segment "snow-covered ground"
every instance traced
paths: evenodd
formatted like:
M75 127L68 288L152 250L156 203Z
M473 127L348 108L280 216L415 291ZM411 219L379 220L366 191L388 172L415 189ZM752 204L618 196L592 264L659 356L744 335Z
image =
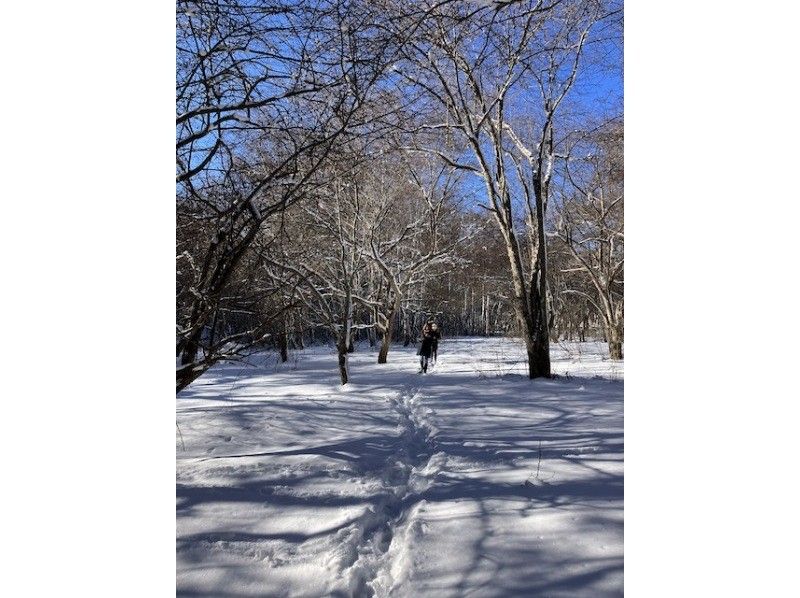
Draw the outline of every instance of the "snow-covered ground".
M443 339L438 362L427 375L419 375L413 348L392 347L387 365L377 366L375 353L365 346L350 357L351 385L339 385L335 354L328 348L315 348L293 354L288 363L278 365L275 354L252 355L250 365L228 364L215 367L177 397L177 588L180 596L617 596L623 594L623 363L609 361L603 343L568 343L551 347L556 379L528 381L522 344L508 339Z

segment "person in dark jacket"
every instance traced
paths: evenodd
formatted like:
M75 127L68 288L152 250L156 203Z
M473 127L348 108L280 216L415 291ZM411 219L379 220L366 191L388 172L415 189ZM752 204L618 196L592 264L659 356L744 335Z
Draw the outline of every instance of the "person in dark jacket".
M426 373L427 371L429 360L432 354L434 342L434 337L432 327L432 322L428 321L423 327L421 334L421 342L418 354L420 357L420 373Z
M438 350L438 343L441 337L441 331L437 324L434 321L431 325L431 334L433 338L432 353L432 365L436 365L435 364L437 360Z

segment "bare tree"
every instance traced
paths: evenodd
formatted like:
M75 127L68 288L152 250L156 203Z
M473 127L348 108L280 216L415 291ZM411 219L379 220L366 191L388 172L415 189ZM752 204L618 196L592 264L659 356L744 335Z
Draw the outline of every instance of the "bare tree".
M354 331L373 324L358 322L359 307L371 308L377 303L364 295L363 290L369 288L365 258L367 254L368 232L361 222L370 196L363 192L363 175L358 175L361 158L353 153L343 153L321 171L326 182L300 203L281 228L282 246L280 251L261 255L265 263L274 270L271 276L282 279L287 286L296 285L300 292L300 297L312 318L311 326L325 328L335 340L341 384L349 383L348 358Z
M565 197L559 211L556 235L574 259L572 269L584 274L593 287L594 293L574 288L565 289L563 293L579 295L588 301L597 311L602 320L611 359L622 359L624 296L623 292L624 250L623 132L619 121L614 121L593 134L590 151L581 161L572 161L573 167L567 169L569 194Z
M409 298L410 290L423 284L436 274L435 268L451 262L454 248L471 233L460 230L453 220L458 207L453 196L459 182L454 168L415 156L405 156L401 161L386 162L371 170L369 191L373 197L370 211L364 218L364 224L369 231L369 256L382 275L385 285L379 304L375 308L375 324L381 335L381 345L378 356L378 364L386 363L397 315Z
M443 113L439 121L426 124L419 132L420 146L435 154L452 167L477 174L483 182L486 202L481 206L492 214L504 240L512 277L515 308L526 345L530 377L550 376L548 325L545 216L556 153L554 138L555 115L575 80L582 52L592 25L600 18L600 5L595 2L559 2L548 4L542 1L495 4L494 8L464 4L442 6L422 28L423 36L407 45L408 69L398 71L409 85L422 89ZM512 126L520 106L538 118L526 137ZM449 151L436 144L425 144L425 134L434 130L438 136L443 129L454 139ZM535 84L539 99L529 91ZM520 226L526 231L520 239Z
M370 126L376 116L364 110L395 52L397 39L380 31L381 14L371 10L368 3L315 0L248 2L241 0L181 1L177 5L178 66L176 136L178 247L177 340L176 388L180 391L219 359L233 357L265 335L269 323L260 318L258 326L221 336L210 333L234 293L230 291L263 227L320 184L318 174L335 148L349 143L355 132Z

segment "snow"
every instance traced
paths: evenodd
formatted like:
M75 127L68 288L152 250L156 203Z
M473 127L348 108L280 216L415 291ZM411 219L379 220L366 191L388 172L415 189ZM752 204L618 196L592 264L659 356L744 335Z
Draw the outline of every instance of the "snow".
M376 353L365 346L350 356L351 384L340 386L334 350L322 346L295 353L285 365L269 352L249 357L249 364L218 364L177 397L177 586L179 596L622 596L623 538L623 363L609 360L603 343L564 343L551 346L555 379L528 381L522 343L507 338L443 339L437 364L425 375L417 374L418 362L413 348L392 347L387 365L376 365Z

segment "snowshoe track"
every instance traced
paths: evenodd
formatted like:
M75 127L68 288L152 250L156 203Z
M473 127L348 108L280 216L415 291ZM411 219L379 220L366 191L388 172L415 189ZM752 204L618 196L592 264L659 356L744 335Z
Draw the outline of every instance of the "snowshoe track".
M436 452L436 436L438 432L432 421L433 411L423 405L419 387L412 387L387 400L398 415L399 444L397 451L388 458L381 474L387 491L383 499L355 524L360 531L350 536L353 548L342 562L342 568L349 577L349 590L353 597L389 597L407 573L409 557L408 544L415 534L423 533L423 527L417 515L425 503L417 497L430 486L446 460L445 454Z

